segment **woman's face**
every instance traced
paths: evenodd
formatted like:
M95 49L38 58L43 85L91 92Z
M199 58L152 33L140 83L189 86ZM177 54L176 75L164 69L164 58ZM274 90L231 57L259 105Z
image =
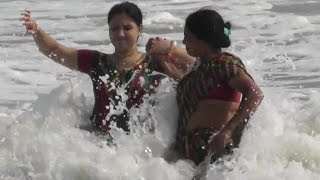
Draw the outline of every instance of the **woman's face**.
M187 45L186 46L187 53L191 56L195 57L199 57L203 56L203 54L205 49L205 45L203 41L197 38L194 34L189 31L187 27L185 27L184 31L184 35L183 44Z
M109 24L109 35L110 39L116 50L121 51L125 51L131 49L136 46L138 37L141 30L141 26L140 28L131 18L124 14L118 14L120 15L115 15L111 20Z

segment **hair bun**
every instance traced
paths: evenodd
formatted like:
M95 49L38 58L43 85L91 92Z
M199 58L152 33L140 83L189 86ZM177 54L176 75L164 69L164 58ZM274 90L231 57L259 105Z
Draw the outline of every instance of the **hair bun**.
M231 23L229 22L227 22L223 25L230 30L231 28Z

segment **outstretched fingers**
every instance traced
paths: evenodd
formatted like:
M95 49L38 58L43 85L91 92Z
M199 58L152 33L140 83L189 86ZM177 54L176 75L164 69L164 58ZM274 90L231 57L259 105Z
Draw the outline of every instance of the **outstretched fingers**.
M27 21L22 23L24 26L32 26L33 24L34 23L30 21Z
M21 16L19 20L22 21L22 25L24 25L26 29L26 33L31 34L33 33L31 32L34 32L37 28L36 22L31 18L31 13L30 11L25 9L26 10L22 10L24 11L20 13Z
M28 10L23 10L20 14L21 16L28 17L30 18L31 16L31 12Z
M21 21L25 21L26 22L31 21L31 18L26 16L24 16L18 19Z
M29 13L25 11L19 14L22 16L29 17L31 16L30 13Z

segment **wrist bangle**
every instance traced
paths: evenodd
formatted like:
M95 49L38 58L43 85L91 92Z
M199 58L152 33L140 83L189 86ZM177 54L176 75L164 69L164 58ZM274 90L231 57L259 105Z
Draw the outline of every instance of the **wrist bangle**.
M172 40L170 44L170 47L168 53L171 53L172 49L173 51L174 46L178 45L177 44L177 41L173 40Z

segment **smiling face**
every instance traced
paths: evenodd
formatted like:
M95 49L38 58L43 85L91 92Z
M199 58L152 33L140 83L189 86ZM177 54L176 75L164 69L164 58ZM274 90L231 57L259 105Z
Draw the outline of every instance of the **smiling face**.
M109 24L109 35L110 39L116 50L117 51L127 51L131 49L136 47L137 43L137 40L142 28L137 25L133 19L129 17L125 14L118 14L120 15L115 15L111 20Z
M186 46L187 53L191 56L196 57L200 57L204 55L205 51L207 48L207 46L205 42L199 39L192 33L191 33L187 27L185 27L184 32L184 37L183 42Z

